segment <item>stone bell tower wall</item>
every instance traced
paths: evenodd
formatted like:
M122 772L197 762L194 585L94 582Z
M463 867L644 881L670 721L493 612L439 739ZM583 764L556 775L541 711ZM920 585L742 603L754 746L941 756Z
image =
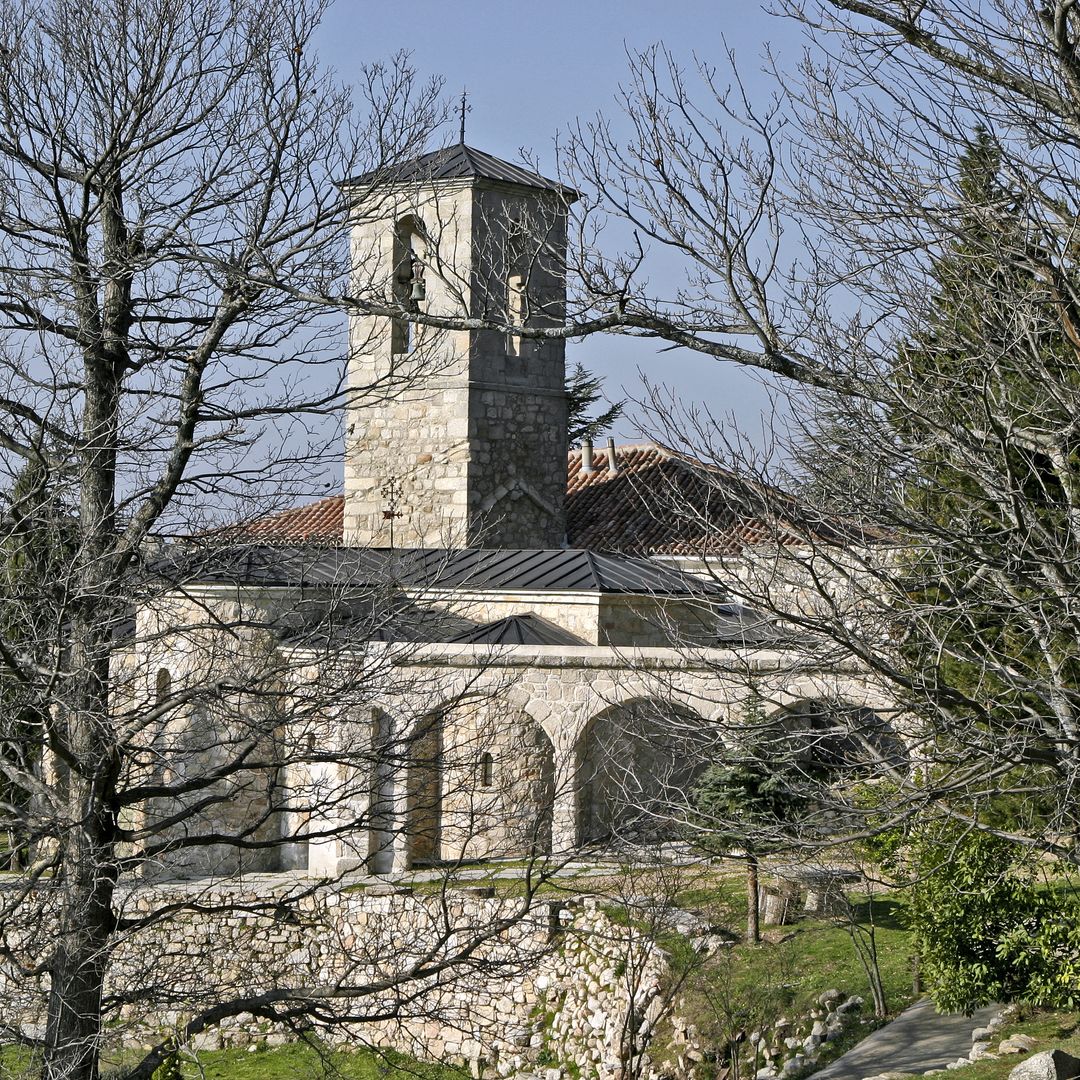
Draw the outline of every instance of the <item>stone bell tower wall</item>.
M436 329L375 314L352 319L345 463L345 542L385 547L559 547L565 537L566 432L565 365L563 341L534 341L496 329ZM565 315L566 210L557 194L513 185L456 180L381 195L377 214L358 211L351 235L355 296L370 300L407 296L401 234L404 221L423 271L425 298L416 305L426 315L505 322L507 317L532 327L559 326Z

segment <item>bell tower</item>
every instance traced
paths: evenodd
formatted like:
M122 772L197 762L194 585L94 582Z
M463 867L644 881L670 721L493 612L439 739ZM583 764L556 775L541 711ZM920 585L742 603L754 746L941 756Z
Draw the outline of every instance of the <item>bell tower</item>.
M345 456L345 543L379 547L555 548L565 543L566 443L565 342L515 334L512 329L559 327L565 319L567 209L577 195L570 189L460 143L389 170L350 180L353 295L372 312L352 318ZM441 328L384 313L395 305L449 323ZM468 325L482 321L508 327L511 332Z

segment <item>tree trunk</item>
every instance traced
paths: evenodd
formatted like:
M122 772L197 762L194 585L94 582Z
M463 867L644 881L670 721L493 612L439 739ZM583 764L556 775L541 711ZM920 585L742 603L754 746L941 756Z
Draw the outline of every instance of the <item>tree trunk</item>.
M102 989L113 922L111 901L114 883L101 870L94 852L100 847L91 821L76 826L65 840L66 850L62 869L63 885L56 945L50 970L51 977L43 1071L44 1080L97 1080L101 1019Z
M56 747L70 763L58 780L63 785L68 824L59 835L57 939L50 966L50 984L43 1070L44 1080L97 1080L102 1021L101 1006L103 983L115 921L112 904L117 875L114 856L115 828L109 795L116 781L115 753L109 715L109 657L107 641L90 614L75 619L72 629L70 711L56 719Z
M887 1004L876 945L876 929L873 919L872 900L868 926L864 926L857 920L854 906L848 902L847 907L848 922L847 929L851 940L868 980L874 1005L874 1016L879 1019L884 1019L888 1016Z
M758 861L755 855L747 854L747 919L746 940L747 944L756 944L760 942Z
M51 743L59 768L66 815L56 839L59 847L57 938L50 965L50 983L42 1076L46 1080L97 1080L102 1021L101 1006L104 979L115 922L112 904L117 875L115 852L115 790L119 772L115 730L111 713L109 610L122 594L114 572L117 400L116 366L91 355L86 365L78 549L73 570L74 593L69 641L67 691L52 718Z

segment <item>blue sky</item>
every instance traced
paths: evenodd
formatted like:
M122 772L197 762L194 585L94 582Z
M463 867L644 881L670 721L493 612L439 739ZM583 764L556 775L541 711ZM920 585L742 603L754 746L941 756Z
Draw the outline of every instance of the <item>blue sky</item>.
M363 64L388 57L403 49L411 51L413 64L422 74L443 76L451 96L467 87L472 108L468 118L467 142L514 161L523 147L533 152L544 166L554 167L554 137L577 119L614 111L613 97L626 72L626 52L661 41L680 59L692 64L694 53L720 64L727 46L733 49L752 95L769 96L768 81L759 74L766 42L785 64L794 65L801 51L801 33L794 22L765 14L755 2L608 2L556 0L527 4L472 0L461 1L403 0L391 4L340 0L328 13L319 35L320 53L349 82ZM753 436L769 397L756 375L681 350L659 353L657 344L609 337L571 346L568 361L580 360L606 378L609 395L635 397L641 390L640 370L652 380L670 385L683 399L704 403L716 414L732 413ZM624 423L616 435L627 440L637 435L632 424Z

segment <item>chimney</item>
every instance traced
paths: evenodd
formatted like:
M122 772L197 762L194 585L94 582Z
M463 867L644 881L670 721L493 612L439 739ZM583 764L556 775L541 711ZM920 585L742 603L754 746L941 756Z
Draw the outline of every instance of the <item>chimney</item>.
M593 446L591 438L586 438L582 440L581 449L581 471L585 474L591 474L595 472L593 457Z
M608 470L611 475L618 474L618 468L614 438L609 436L606 449L608 466Z

